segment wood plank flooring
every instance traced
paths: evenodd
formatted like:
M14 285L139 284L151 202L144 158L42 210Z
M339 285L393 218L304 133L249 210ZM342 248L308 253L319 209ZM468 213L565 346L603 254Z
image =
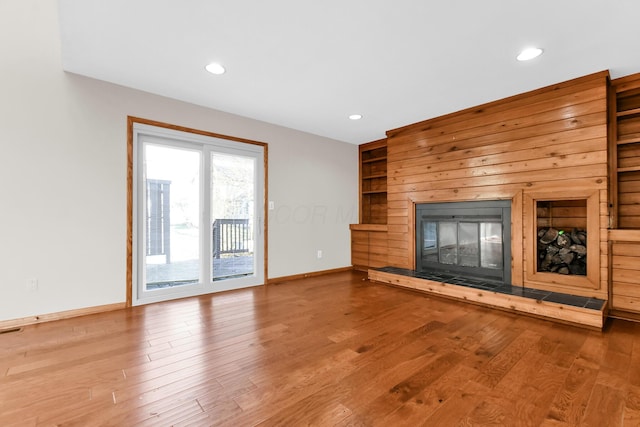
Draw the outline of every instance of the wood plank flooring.
M582 329L413 292L368 281L365 273L344 272L268 286L169 302L25 327L19 332L0 334L0 426L206 426L299 425L347 426L640 426L640 324L610 319L602 332Z

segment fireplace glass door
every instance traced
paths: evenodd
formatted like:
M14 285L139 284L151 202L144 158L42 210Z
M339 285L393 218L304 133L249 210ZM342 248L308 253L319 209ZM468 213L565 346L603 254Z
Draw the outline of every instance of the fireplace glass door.
M504 244L505 241L509 243L510 203L502 201L494 202L475 202L432 204L418 205L417 214L417 263L419 271L445 271L469 277L475 277L506 281L510 281L510 266L508 261L510 257L510 244Z
M423 249L424 257L427 261L448 265L459 265L465 267L478 267L496 269L502 269L503 265L502 234L502 224L495 222L473 222L423 221Z

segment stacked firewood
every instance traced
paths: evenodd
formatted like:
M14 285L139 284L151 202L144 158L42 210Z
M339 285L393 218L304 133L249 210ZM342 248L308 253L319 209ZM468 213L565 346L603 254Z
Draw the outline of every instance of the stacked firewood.
M575 229L569 231L559 230L552 227L538 228L538 271L543 272L553 272L561 274L586 275L587 236L585 230Z

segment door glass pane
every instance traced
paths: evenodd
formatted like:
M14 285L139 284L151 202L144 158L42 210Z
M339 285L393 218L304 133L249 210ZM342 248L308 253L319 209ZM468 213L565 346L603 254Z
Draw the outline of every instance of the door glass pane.
M436 222L432 222L422 221L423 233L423 257L426 261L433 262L438 262L437 241L437 226Z
M145 144L144 148L145 198L145 289L150 290L198 283L200 268L199 256L200 176L200 152L165 146Z
M459 266L476 267L479 265L479 253L478 230L478 223L460 222L458 230L459 234L458 238Z
M254 228L256 159L252 157L218 153L211 153L211 210L212 234L211 238L212 256L212 280L214 281L250 275L254 274Z
M480 223L480 239L482 248L481 253L481 266L485 268L490 268L502 270L503 266L502 229L502 223Z
M445 264L457 264L457 223L453 222L439 222L439 255L440 263Z

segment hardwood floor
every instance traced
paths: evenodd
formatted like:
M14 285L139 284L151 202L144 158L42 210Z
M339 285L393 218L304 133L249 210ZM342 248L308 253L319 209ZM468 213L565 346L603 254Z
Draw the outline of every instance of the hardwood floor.
M344 272L269 286L146 306L25 327L22 331L0 334L0 426L62 425L67 426L263 425L379 426L640 426L640 324L610 319L602 333L411 292L367 281L363 273Z

